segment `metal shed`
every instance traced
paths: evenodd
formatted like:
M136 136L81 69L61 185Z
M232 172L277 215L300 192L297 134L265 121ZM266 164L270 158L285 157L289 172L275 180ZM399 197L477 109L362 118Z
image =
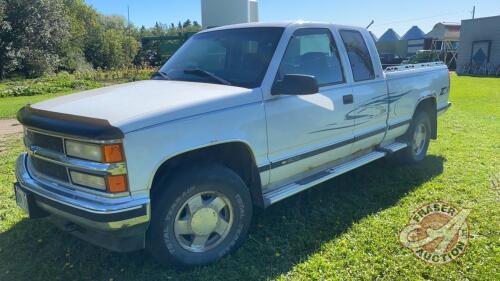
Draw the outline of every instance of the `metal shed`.
M401 39L399 34L398 34L391 28L389 28L378 40L378 42L392 42L397 41Z
M417 26L413 26L405 33L401 39L402 40L407 41L407 54L409 55L413 55L417 53L419 51L424 49L425 41L425 33Z
M377 40L376 45L379 52L381 56L385 56L389 54L394 57L396 56L402 58L406 58L407 54L407 45L406 41L401 41L400 35L395 32L391 27Z

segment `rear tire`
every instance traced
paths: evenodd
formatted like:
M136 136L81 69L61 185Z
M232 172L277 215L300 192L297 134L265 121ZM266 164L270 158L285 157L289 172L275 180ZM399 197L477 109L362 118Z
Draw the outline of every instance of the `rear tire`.
M401 151L400 155L401 161L412 164L413 163L417 163L423 160L426 156L430 141L431 133L431 124L430 119L428 115L425 111L420 111L416 113L416 114L404 138L408 142L408 147Z
M147 237L147 249L158 261L165 265L174 264L181 266L196 266L209 264L236 250L245 241L251 221L252 213L252 203L249 191L242 179L232 170L222 165L213 163L185 169L171 180L163 179L158 181L155 187L163 191L158 193L152 202L151 222Z

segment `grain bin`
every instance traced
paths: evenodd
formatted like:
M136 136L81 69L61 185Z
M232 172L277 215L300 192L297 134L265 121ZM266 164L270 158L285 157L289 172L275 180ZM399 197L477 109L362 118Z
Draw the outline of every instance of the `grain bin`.
M257 0L201 0L202 20L202 25L204 29L214 27L233 24L252 22L258 21L258 5Z

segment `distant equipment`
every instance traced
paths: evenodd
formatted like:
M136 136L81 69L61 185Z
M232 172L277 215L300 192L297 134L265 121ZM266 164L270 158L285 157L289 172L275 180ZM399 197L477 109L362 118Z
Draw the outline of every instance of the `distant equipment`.
M258 8L258 4L257 0L201 0L202 24L203 29L227 25L240 23L257 22L259 19Z

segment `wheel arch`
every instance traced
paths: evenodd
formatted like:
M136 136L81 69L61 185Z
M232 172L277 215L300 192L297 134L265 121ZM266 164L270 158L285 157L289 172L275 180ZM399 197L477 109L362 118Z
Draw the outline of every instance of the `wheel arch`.
M153 199L156 194L162 190L155 185L161 179L171 174L175 174L175 171L198 162L215 162L220 163L231 169L241 177L249 189L254 204L260 207L264 207L260 174L256 164L255 156L249 144L240 140L232 140L223 142L207 144L171 156L166 159L160 164L156 168L150 184L150 194Z
M437 139L437 104L436 97L432 96L428 96L424 97L418 101L413 114L412 119L420 112L423 111L427 112L428 115L430 119L431 127L431 139Z

